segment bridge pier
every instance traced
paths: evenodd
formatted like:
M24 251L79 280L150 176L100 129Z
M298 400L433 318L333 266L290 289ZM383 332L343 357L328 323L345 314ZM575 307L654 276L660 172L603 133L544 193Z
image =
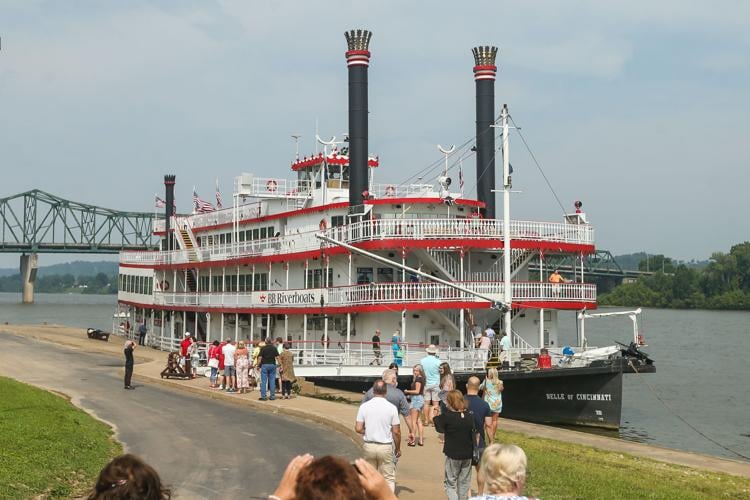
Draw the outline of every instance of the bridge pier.
M34 301L34 287L38 266L38 254L34 253L30 254L22 254L20 260L20 272L22 284L22 303L27 304L32 304Z

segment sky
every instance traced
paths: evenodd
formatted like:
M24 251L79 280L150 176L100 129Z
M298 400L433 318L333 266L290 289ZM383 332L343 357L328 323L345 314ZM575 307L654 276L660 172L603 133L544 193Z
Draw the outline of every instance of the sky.
M617 254L644 251L685 259L702 259L749 238L747 221L750 162L746 148L750 107L750 1L685 2L676 0L611 2L591 1L360 2L352 1L62 1L0 0L0 197L38 188L77 201L123 210L151 211L165 173L176 173L178 210L189 211L193 186L203 198L211 199L217 178L226 200L231 196L233 178L243 172L291 178L295 147L291 134L301 134L301 154L313 152L316 123L321 137L342 136L347 127L347 78L344 31L357 27L373 30L369 76L369 150L381 158L375 181L399 183L440 158L436 145L460 144L473 137L475 115L472 46L498 45L497 110L505 102L566 211L579 199L596 231L596 246ZM562 210L515 131L510 143L514 190L511 213L516 220L562 221ZM474 187L474 159L464 162L467 189ZM18 255L0 255L0 267L17 265ZM42 255L41 265L80 257Z

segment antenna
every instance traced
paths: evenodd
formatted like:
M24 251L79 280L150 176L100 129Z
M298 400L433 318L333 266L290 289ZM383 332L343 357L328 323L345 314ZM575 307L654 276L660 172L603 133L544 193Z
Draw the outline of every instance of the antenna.
M448 168L448 159L449 155L455 151L455 145L453 145L448 149L447 150L443 148L439 143L437 147L439 151L445 155L445 165L443 173L444 176L447 176Z
M296 152L296 160L299 160L299 139L303 136L299 134L294 134L290 136L295 140Z

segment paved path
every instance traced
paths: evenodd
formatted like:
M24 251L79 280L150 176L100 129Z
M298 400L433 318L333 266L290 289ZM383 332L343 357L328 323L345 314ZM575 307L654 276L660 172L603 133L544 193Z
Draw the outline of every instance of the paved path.
M142 348L136 351L136 361L149 361L135 366L135 377L152 385L160 385L240 405L318 422L353 438L358 439L352 428L356 413L356 406L303 397L271 402L257 402L257 392L249 395L228 395L208 389L206 379L188 381L176 380L160 380L159 373L163 367L166 354L155 350ZM522 422L502 419L501 429L520 432L527 435L586 445L680 465L750 477L750 463L675 450L569 430ZM397 473L397 493L400 498L445 498L442 487L443 457L434 429L428 427L424 447L409 448L404 446L404 455L399 461ZM114 337L109 343L87 340L83 330L56 326L7 326L0 326L0 331L7 331L19 335L117 356L117 362L109 361L110 366L118 366L122 357L122 339ZM287 459L282 459L276 465L283 467Z
M273 491L288 461L296 454L310 452L315 455L336 454L352 459L359 456L359 447L348 437L316 423L303 421L168 389L160 385L137 382L134 391L122 390L121 360L105 355L88 353L32 339L0 333L0 374L67 394L80 406L113 425L117 429L118 437L128 449L155 466L164 480L173 487L179 498L264 498Z

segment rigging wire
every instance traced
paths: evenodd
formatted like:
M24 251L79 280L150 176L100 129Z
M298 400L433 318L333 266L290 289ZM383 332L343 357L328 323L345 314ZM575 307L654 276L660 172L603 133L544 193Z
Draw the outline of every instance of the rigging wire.
M561 201L543 170L539 162L530 147L522 133L520 127L519 128L513 119L509 114L510 120L521 139L529 154L539 170L547 185L561 209L564 216L565 214L565 209Z
M641 373L637 370L631 361L627 362L638 376L638 379L643 382L652 393L658 401L662 403L667 409L671 413L696 433L717 446L737 456L750 461L750 456L746 455L731 448L717 441L704 433L693 425L680 415L665 401L657 394L655 390L645 379L641 377Z

